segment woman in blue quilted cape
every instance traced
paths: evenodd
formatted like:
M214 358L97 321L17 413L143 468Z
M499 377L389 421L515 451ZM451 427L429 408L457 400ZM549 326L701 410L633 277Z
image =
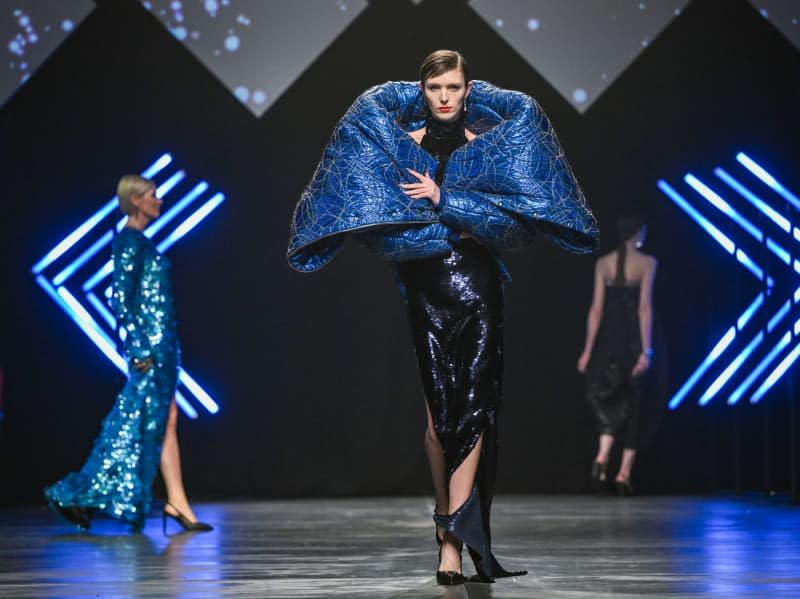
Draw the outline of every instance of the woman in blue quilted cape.
M315 173L295 209L288 252L289 265L301 272L311 272L325 265L339 252L348 234L392 264L405 299L425 400L428 422L425 445L431 468L436 501L434 517L439 554L438 584L451 585L465 582L460 560L465 543L481 581L524 574L503 569L492 554L489 515L495 486L498 444L497 421L502 392L503 332L503 267L498 253L527 246L538 232L547 235L556 245L576 253L592 252L597 246L598 228L548 119L536 102L523 93L501 89L482 81L471 81L465 58L456 51L438 50L427 57L421 67L420 82L391 82L369 89L357 99L338 124Z

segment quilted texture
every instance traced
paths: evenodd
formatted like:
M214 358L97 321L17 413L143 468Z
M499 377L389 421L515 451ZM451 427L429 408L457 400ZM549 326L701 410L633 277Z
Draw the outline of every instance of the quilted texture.
M466 232L495 251L521 248L531 242L537 231L543 232L562 248L578 253L592 252L598 244L598 228L546 115L535 101L523 93L500 89L484 81L475 81L467 100L467 128L478 136L451 154L441 189L442 196L438 210L427 200L412 200L404 194L398 184L415 181L406 169L435 173L437 162L406 133L424 127L427 111L423 96L416 82L389 82L369 89L357 99L337 125L313 177L295 208L287 256L291 267L306 273L323 267L341 250L346 236L350 235L387 260L399 261L448 254L453 232Z

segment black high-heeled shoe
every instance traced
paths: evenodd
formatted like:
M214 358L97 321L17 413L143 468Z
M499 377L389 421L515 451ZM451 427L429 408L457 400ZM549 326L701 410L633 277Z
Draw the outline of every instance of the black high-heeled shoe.
M192 532L198 532L213 531L213 526L203 522L190 520L185 516L173 505L167 502L162 511L162 526L163 534L167 535L167 517L174 519L185 531ZM176 514L171 514L166 511L167 506L172 507L176 512Z
M79 506L64 506L60 504L55 504L55 506L60 515L69 522L75 525L83 531L89 530L91 524L90 519L89 512L85 509Z
M615 485L617 496L622 497L629 497L634 495L634 491L632 485L629 480L627 480L622 482L618 481L615 482Z
M436 576L437 584L445 586L452 586L464 584L467 580L463 573L458 571L443 571L437 569ZM440 540L439 549L439 563L441 563L441 556L444 542ZM463 543L459 542L458 544L459 550L459 555L461 554L461 550L463 547ZM437 531L437 540L439 539Z
M606 463L594 461L592 464L591 473L591 480L598 482L605 482L606 478Z
M446 530L446 534L451 534L456 538L465 543L475 566L477 574L468 580L477 582L494 582L494 578L505 577L513 577L525 575L528 571L506 571L497 561L490 549L490 542L486 535L477 487L473 487L471 494L464 504L449 515L440 515L434 514L434 522Z

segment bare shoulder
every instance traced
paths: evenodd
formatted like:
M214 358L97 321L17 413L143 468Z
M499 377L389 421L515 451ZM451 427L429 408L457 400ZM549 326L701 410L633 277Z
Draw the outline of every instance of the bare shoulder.
M616 251L604 255L600 257L596 260L596 270L605 274L609 273L612 265L615 265L616 261Z

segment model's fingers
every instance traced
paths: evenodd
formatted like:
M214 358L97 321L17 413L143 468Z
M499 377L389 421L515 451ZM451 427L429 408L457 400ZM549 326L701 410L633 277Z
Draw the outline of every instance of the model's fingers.
M418 172L414 170L409 168L410 169L407 169L411 174L421 181L424 181L425 177Z

